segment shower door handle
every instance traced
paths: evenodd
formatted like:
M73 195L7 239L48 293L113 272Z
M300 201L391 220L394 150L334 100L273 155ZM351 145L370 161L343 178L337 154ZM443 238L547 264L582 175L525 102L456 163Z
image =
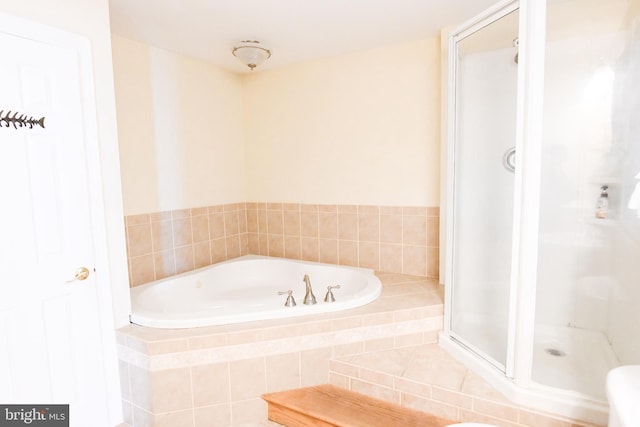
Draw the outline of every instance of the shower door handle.
M515 162L516 146L509 148L505 153L503 157L503 166L510 172L515 172Z

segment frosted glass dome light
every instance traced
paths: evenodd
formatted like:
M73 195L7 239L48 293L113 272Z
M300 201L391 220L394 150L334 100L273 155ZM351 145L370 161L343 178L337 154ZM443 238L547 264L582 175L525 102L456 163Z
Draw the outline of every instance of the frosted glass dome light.
M241 45L233 48L232 53L236 57L246 65L253 71L258 66L271 57L271 51L261 46L259 41L252 41L246 40L241 42Z

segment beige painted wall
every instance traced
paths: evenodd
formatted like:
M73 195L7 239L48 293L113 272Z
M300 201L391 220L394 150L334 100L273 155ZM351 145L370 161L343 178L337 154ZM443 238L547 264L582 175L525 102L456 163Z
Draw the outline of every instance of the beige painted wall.
M124 205L126 215L245 201L244 146L244 133L242 121L242 83L240 77L212 65L113 35L113 57L120 145Z
M440 54L439 38L434 38L289 66L245 76L244 95L246 142L246 167L249 201L312 203L439 206Z
M114 62L125 215L246 201L409 206L439 206L440 50L438 38L387 47L300 64L242 76L231 74L214 66L113 35Z

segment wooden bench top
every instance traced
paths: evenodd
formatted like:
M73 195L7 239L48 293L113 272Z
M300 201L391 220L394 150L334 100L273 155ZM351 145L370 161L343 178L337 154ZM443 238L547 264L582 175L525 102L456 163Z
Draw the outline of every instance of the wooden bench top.
M418 427L446 427L454 422L389 402L330 385L317 386L266 394L262 397L269 403L269 419L289 427Z

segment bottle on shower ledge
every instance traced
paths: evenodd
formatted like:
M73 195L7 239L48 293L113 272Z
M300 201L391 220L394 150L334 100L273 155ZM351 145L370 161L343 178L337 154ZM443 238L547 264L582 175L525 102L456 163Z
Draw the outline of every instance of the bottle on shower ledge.
M595 217L599 219L603 219L607 218L609 209L608 186L603 184L600 188L601 188L601 192L599 196L596 204Z

